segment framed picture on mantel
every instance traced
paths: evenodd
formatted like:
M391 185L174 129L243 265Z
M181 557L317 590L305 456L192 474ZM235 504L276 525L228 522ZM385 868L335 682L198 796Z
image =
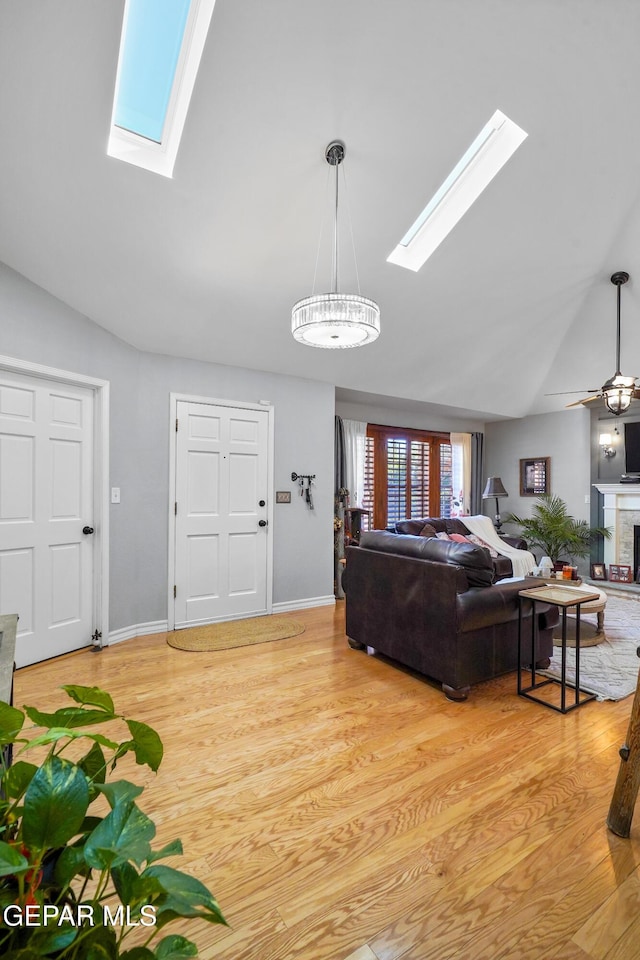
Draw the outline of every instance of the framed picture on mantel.
M540 458L520 459L520 496L538 496L550 493L550 457Z
M609 582L633 583L632 569L630 565L616 564L609 564Z

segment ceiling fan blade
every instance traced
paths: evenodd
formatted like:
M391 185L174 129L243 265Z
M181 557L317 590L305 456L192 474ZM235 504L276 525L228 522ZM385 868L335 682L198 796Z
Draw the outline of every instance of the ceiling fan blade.
M597 395L589 397L584 398L580 400L567 404L566 407L571 407L592 402L601 399L601 395L599 392Z
M578 390L564 391L553 393L548 393L543 396L549 397L554 396L561 396L578 393L599 393L599 389L586 389Z

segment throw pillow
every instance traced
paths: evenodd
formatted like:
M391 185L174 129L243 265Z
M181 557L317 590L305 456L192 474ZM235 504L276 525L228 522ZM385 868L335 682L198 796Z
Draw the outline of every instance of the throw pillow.
M432 525L427 523L422 528L419 535L425 537L429 537L433 538L437 536L436 530Z
M470 538L466 536L456 533L450 533L449 536L450 540L457 542L464 542L468 543L472 542Z
M488 550L492 558L498 558L498 552L488 543L481 538L473 534L469 534L468 539L471 542Z
M448 541L451 539L449 535L445 532L438 532L437 534L436 532L436 537L441 540L445 540Z

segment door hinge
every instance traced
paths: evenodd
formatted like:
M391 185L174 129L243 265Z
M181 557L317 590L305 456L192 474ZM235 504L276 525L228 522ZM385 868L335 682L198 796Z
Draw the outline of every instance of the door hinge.
M175 599L177 595L177 588L175 584L174 585L173 589L173 593L174 599Z
M175 431L178 432L178 418L176 418L175 425Z
M178 516L177 515L177 502L178 501L174 502L174 515Z

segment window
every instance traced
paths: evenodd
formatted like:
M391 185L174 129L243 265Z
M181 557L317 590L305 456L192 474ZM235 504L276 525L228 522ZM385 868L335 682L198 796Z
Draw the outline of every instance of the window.
M172 174L214 6L216 0L126 0L124 15L109 143L107 151L109 155L168 177Z
M383 529L399 520L432 516L449 517L453 488L451 447L448 434L368 424L365 460L365 491L362 506L371 512L374 528Z

